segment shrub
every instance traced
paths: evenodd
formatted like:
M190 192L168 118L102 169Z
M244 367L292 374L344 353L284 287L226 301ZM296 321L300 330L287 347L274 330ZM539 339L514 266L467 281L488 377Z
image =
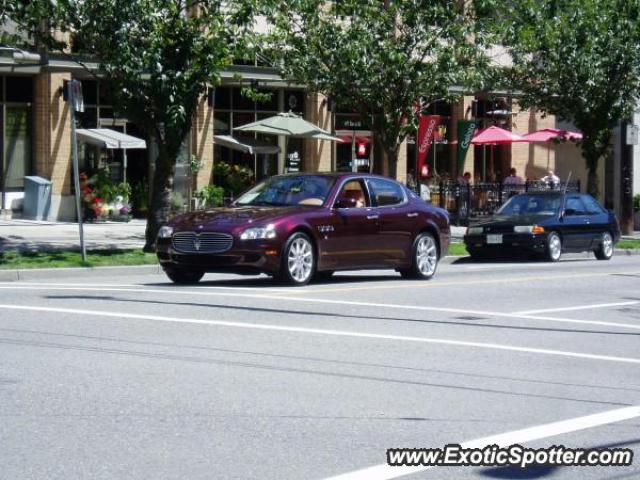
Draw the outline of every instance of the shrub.
M634 212L640 212L640 194L636 194L633 198L633 208Z
M215 185L207 185L201 190L197 192L197 197L202 200L203 200L206 206L213 207L221 206L223 204L224 190L223 188Z

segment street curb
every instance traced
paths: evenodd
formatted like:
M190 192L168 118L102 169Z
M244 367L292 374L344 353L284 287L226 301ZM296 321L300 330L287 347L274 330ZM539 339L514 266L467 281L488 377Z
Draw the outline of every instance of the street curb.
M615 248L614 250L614 254L616 254L624 256L631 256L640 255L640 249L627 249Z
M17 281L47 279L60 277L65 278L92 278L107 275L115 275L119 276L128 275L140 275L162 273L162 268L156 264L154 265L141 265L119 266L97 267L59 268L0 270L0 281Z

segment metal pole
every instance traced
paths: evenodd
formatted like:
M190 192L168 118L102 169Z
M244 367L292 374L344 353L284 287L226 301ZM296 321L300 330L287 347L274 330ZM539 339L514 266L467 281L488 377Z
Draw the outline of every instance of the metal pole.
M70 84L69 88L69 92L71 116L72 142L72 154L74 178L74 183L76 206L76 210L78 222L81 252L81 257L83 262L87 262L86 253L86 249L84 239L83 223L82 216L80 194L79 172L77 146L77 138L75 122L75 108L73 95L76 94Z

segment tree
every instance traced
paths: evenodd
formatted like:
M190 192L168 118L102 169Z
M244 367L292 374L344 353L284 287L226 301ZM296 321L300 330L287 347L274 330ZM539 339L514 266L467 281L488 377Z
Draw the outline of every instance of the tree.
M483 29L483 22L475 21L472 8L467 8L473 3L482 4L487 2L464 2L456 0L345 0L333 2L322 0L288 0L277 2L277 11L272 12L271 48L267 54L284 77L307 85L313 90L329 96L338 104L359 113L366 123L371 122L379 145L388 156L391 175L396 175L399 148L408 133L415 130L417 121L415 105L421 97L426 104L441 99L452 101L462 94L462 90L453 91L451 87L474 87L480 85L483 76L488 70L488 60L482 53L480 46L488 37L476 34Z
M588 171L588 191L594 195L598 194L597 168L599 159L605 154L609 146L612 129L631 114L637 103L640 86L640 3L634 0L557 0L546 2L534 0L519 1L510 6L513 15L506 24L505 39L514 61L514 89L522 91L521 103L525 106L534 106L543 111L573 122L584 134L581 147Z
M68 0L25 2L33 6L26 8L20 6L23 2L12 0L16 6L7 14L32 35L53 44L55 39L52 34L56 29L72 33L72 43L76 53L88 53L99 62L100 77L109 83L116 103L122 113L141 128L155 141L158 151L151 187L152 192L147 222L145 251L153 250L158 229L168 220L175 170L175 160L189 131L199 98L209 85L217 83L220 70L232 61L233 55L242 49L245 35L253 25L254 0L237 0L230 2L219 0ZM40 28L43 10L47 12L51 23L44 33Z

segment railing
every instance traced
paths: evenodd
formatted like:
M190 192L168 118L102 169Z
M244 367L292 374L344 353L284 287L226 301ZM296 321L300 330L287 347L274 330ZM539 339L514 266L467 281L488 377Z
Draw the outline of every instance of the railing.
M535 181L517 185L485 182L470 184L462 184L458 182L442 182L431 187L430 197L432 203L446 209L449 213L452 223L460 225L468 225L472 221L491 215L507 200L514 195L527 192L556 190L560 191L565 189L570 192L580 192L580 182L564 182L551 186L543 182Z

